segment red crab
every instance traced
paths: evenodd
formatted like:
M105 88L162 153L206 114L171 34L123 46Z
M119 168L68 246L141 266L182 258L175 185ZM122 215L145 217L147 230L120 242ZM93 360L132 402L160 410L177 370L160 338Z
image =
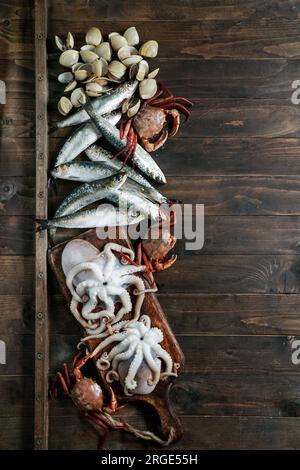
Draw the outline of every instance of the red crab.
M63 368L61 372L57 372L49 390L50 397L53 399L57 397L57 393L58 383L62 386L64 393L71 398L75 405L85 414L88 419L101 428L105 430L109 428L116 429L121 429L126 428L126 423L110 419L108 416L124 406L118 406L114 391L110 388L111 397L110 401L105 407L104 402L104 397L102 389L99 384L92 379L83 376L81 369L84 365L92 356L92 354L88 354L82 357L83 351L80 351L74 358L73 362L75 383L71 383L67 364L63 363Z
M125 163L130 156L134 157L136 147L139 137L145 149L149 152L155 151L163 145L169 136L173 136L177 133L180 123L180 112L184 114L187 120L190 116L190 112L187 106L190 107L194 104L185 98L181 97L175 97L165 84L159 83L160 88L154 96L144 102L139 112L133 117L122 123L120 130L120 138L127 138L127 145L113 156L116 157L125 153ZM160 96L165 92L167 97Z

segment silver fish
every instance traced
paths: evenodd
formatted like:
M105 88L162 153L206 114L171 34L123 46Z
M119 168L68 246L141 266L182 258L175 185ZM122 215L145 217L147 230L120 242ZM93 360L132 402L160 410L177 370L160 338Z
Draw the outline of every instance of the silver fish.
M107 196L108 200L119 207L123 208L132 209L143 214L144 214L145 218L150 218L155 221L166 218L164 212L161 212L159 206L155 204L140 194L136 191L129 191L123 188L118 190L109 192Z
M120 150L126 146L128 140L120 138L120 131L116 127L112 125L95 111L89 100L83 106L91 117L96 128L100 131L103 136L115 149ZM144 148L137 144L134 156L134 162L140 171L149 177L161 183L166 183L166 179L162 171L150 155Z
M54 219L60 217L74 213L91 204L107 197L111 192L119 189L123 185L127 178L127 174L124 172L119 172L113 176L81 185L73 190L62 202L57 209L54 215ZM49 232L49 236L54 243L56 228L51 228Z
M85 152L87 156L91 161L98 162L103 162L112 167L116 171L124 169L128 175L128 178L132 181L138 183L141 192L147 195L157 202L162 204L167 202L167 198L164 196L155 188L151 184L148 180L138 173L132 168L116 158L113 160L113 154L99 146L95 145L91 145ZM127 180L126 184L127 186L128 182ZM146 191L143 189L146 188Z
M37 220L39 226L36 231L44 230L51 227L72 228L89 228L106 227L125 226L139 223L145 218L144 214L129 210L115 208L115 207L109 204L104 204L96 208L82 211L49 220Z
M54 166L74 160L79 154L85 150L92 144L96 142L101 136L101 134L90 121L83 124L75 130L65 142L58 153L56 161ZM108 120L112 125L116 125L121 118L122 114L121 112L114 112L105 115L104 118Z
M122 103L133 95L138 85L139 81L128 81L118 86L118 87L102 96L93 100L92 106L99 114L103 115L111 112L121 107ZM56 124L58 128L61 128L80 124L90 120L90 117L84 109L80 109L80 110L73 114L60 121Z
M104 163L100 163L84 161L77 161L73 162L68 162L63 164L56 167L51 171L51 175L56 178L81 182L91 182L100 179L106 178L111 176L117 171Z

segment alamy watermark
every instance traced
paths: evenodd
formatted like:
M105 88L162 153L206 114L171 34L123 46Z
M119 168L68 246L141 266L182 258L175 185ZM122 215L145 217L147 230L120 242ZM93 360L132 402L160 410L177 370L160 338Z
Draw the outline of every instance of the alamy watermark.
M118 201L118 209L110 204L101 204L98 208L98 214L99 220L105 220L104 227L96 228L98 239L104 239L129 238L134 241L140 239L145 240L149 239L153 240L166 239L171 232L176 239L184 241L184 249L187 251L198 251L202 249L204 244L204 204L163 204L158 207L154 204L150 207L145 207L145 214L142 207L140 211L134 206L129 206L120 200ZM126 231L120 232L118 226L127 226Z
M0 340L0 365L5 365L6 363L6 345L4 341L2 340Z

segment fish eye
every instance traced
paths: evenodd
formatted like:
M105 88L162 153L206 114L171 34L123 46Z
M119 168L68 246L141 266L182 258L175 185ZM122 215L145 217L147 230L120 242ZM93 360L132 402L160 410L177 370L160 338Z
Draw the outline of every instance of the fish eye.
M133 84L132 80L131 82L130 80L128 83L128 86L132 86Z

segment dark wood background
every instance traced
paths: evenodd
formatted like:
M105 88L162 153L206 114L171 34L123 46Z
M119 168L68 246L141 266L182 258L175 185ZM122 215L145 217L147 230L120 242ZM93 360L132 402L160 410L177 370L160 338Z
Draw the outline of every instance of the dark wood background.
M161 76L178 95L183 94L195 102L192 120L159 154L158 159L168 178L165 193L187 202L205 204L205 246L201 252L185 252L181 243L178 248L179 258L174 268L158 277L161 286L159 297L186 356L186 367L174 386L172 398L184 425L184 438L174 447L185 449L255 449L300 448L300 367L291 364L292 342L300 333L300 177L300 107L291 103L292 81L300 78L300 0L274 0L169 0L103 1L51 0L49 4L49 36L83 32L96 24L106 33L135 24L144 40L156 38L160 43L159 58ZM7 84L7 105L0 105L0 175L0 336L7 344L7 366L0 365L0 449L31 448L33 444L34 296L34 99L34 67L32 1L0 0L0 78ZM52 449L96 449L97 433L79 415L67 399L50 404L50 445ZM51 373L72 354L80 333L69 313L52 277L49 285L51 316ZM103 448L151 448L132 438L116 432L108 435ZM134 425L140 425L144 418L138 409L129 409L123 412ZM51 159L61 141L62 134L53 134L50 141ZM56 200L52 196L50 211Z

